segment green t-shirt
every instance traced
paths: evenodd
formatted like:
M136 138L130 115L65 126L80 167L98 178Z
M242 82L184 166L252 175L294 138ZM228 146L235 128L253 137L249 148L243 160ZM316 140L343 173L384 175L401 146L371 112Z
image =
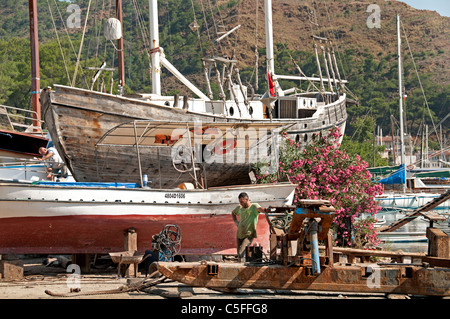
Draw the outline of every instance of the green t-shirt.
M262 206L256 203L252 203L248 208L244 208L240 205L235 208L232 213L238 216L240 216L239 221L237 232L237 238L242 239L247 237L251 237L255 238L257 237L256 228L259 213L258 208Z

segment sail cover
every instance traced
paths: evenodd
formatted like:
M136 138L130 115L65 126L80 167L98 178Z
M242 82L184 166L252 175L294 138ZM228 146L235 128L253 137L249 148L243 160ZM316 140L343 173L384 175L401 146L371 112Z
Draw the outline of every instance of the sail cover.
M384 184L403 184L405 183L406 175L405 165L403 164L401 164L398 170L388 177L383 179L379 181L379 183Z

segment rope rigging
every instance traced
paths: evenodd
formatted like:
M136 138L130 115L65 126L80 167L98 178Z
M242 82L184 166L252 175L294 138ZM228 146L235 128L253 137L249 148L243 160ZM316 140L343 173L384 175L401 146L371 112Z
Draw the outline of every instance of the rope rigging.
M51 17L54 30L57 40L58 44L62 57L65 68L67 79L68 77L68 83L71 83L71 81L67 65L64 53L62 48L61 43L56 27L55 21L53 15L53 13L51 9L49 0L47 0L50 16Z
M441 148L443 147L442 141L440 138L435 125L434 122L428 103L422 83L421 79L420 78L415 60L411 50L406 32L403 25L402 21L400 20L401 27L405 37L408 48L414 67L416 75L418 79L419 85L421 89L422 94L424 98L424 101L428 111L433 127L434 131L435 131L438 142Z

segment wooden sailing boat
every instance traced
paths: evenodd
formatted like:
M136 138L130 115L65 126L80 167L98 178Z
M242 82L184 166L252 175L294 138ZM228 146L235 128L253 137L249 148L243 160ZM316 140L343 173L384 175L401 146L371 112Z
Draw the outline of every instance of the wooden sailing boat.
M279 126L288 125L287 133L302 146L313 140L314 135L337 126L344 132L347 117L346 106L345 80L340 78L333 52L322 46L324 63L328 76L323 78L316 46L315 48L320 78L300 76L284 76L276 74L274 64L272 29L272 9L271 0L265 0L266 26L267 65L269 87L267 93L260 99L251 99L247 97L246 87L239 83L228 82L230 99L215 100L204 94L178 72L166 58L159 44L158 27L157 0L150 0L151 44L150 52L152 63L152 93L133 98L60 85L55 85L51 88L43 89L42 100L44 117L54 144L78 182L95 181L137 182L140 178L138 169L130 160L129 149L115 148L114 153L108 148L95 148L96 143L109 131L122 124L135 120L171 121L176 122L197 122L201 126L211 127L216 123L229 123L229 130L222 132L220 142L216 140L213 149L218 150L215 155L222 156L222 160L207 162L202 160L196 165L208 175L209 186L244 184L251 182L248 174L252 169L252 162L246 161L224 160L226 156L232 158L241 151L237 145L236 138L233 134L239 127L245 128L245 124L260 124L262 128L266 123L280 123ZM173 156L156 152L154 148L148 148L142 153L142 158L148 158L147 162L143 161L142 171L148 175L155 185L162 187L174 187L181 182L192 182L190 175L181 173L175 166ZM176 96L162 96L160 81L161 66L165 67L193 92L198 98L181 100ZM280 86L278 79L304 80L320 82L320 88L317 92L287 94L296 90L283 90ZM232 70L236 61L219 57L213 57L204 63L214 63L224 62L228 70ZM273 157L275 149L269 145L265 154L260 154L259 160ZM118 15L119 19L121 1L117 1ZM161 143L167 143L167 139L161 139ZM120 80L123 87L123 75ZM124 64L119 61L119 68ZM324 89L327 82L329 89ZM328 41L321 37L321 41Z

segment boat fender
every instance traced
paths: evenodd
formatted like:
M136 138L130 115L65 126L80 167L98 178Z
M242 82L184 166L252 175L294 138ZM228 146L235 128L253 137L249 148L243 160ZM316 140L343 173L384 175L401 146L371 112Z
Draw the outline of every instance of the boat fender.
M154 143L161 144L171 145L175 143L177 141L182 138L182 135L177 136L173 136L161 134L156 134Z
M118 19L114 18L109 18L104 24L104 35L106 39L111 41L116 40L122 38L122 30L121 23Z
M193 189L195 188L193 184L191 183L184 182L178 185L179 190L180 189Z

